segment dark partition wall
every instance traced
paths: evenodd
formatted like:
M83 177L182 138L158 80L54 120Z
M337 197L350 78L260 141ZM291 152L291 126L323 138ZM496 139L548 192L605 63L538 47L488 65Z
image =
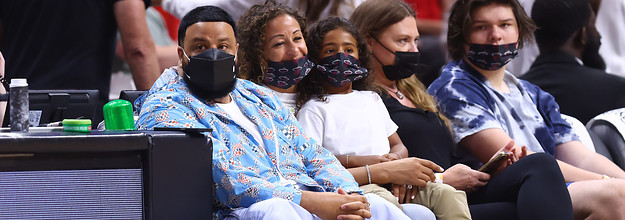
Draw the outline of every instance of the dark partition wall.
M179 132L96 132L87 135L62 132L34 132L23 134L0 132L0 219L206 219L210 219L212 215L212 146L209 138L202 135L189 135Z

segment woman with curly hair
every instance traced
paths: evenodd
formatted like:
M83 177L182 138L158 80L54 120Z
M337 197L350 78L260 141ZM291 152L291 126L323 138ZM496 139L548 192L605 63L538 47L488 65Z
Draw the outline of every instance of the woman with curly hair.
M240 77L265 86L275 91L282 102L294 112L297 85L309 72L314 65L308 58L308 51L304 39L307 21L294 10L271 0L264 4L252 6L238 21L239 57L239 69Z

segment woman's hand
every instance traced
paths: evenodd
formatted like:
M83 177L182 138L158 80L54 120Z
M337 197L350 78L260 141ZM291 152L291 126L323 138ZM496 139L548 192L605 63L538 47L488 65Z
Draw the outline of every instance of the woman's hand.
M401 185L411 185L414 187L420 186L425 187L428 182L435 180L434 171L442 172L442 168L434 163L428 160L416 158L406 158L398 160L372 165L374 166L368 166L371 170L372 179L374 183L381 184L391 183Z
M408 185L400 185L394 184L393 183L391 192L397 199L400 204L409 203L414 199L419 190L420 189L416 186Z
M386 158L390 161L402 159L402 158L399 154L392 152L390 153L385 154L382 156Z

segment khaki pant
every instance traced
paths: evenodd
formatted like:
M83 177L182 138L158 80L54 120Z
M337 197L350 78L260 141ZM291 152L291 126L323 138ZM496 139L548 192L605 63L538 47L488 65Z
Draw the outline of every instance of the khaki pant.
M465 192L457 190L454 188L446 184L434 183L429 182L425 188L420 188L412 203L423 205L431 210L436 216L438 220L472 219L469 210ZM359 187L366 193L372 193L377 195L392 203L401 209L402 209L401 205L398 202L396 197L387 189L376 184L370 184Z

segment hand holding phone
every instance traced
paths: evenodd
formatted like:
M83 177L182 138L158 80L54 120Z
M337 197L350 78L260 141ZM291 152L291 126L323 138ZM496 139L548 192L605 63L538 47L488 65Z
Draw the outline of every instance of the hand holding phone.
M491 174L499 167L503 164L502 163L506 162L509 157L509 154L505 152L499 152L494 156L485 164L480 168L477 170L479 171Z

